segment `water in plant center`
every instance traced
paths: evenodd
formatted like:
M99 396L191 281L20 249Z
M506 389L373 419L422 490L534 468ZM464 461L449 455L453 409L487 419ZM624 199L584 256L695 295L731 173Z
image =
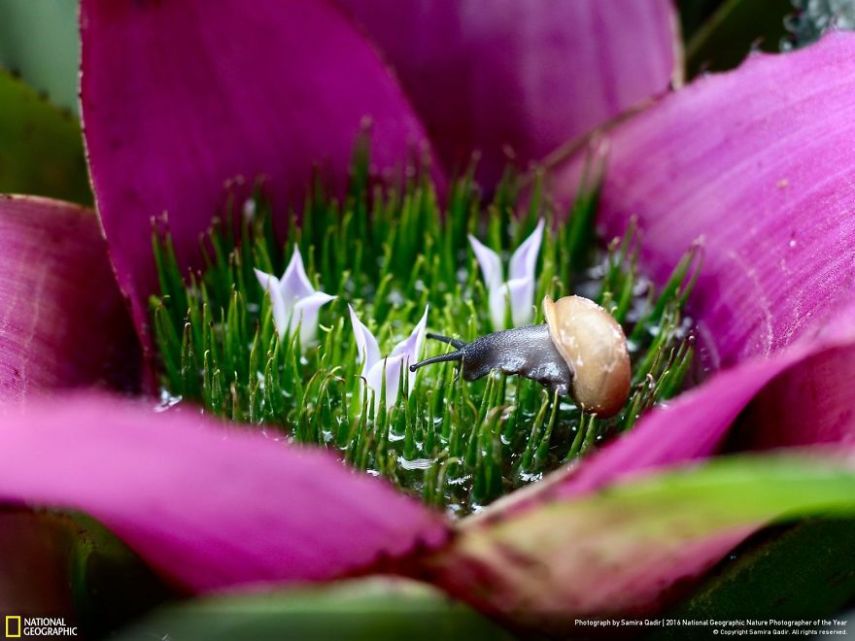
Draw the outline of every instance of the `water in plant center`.
M150 301L164 393L170 398L195 403L208 412L334 450L346 464L386 478L405 491L456 516L465 515L571 461L632 427L644 412L681 391L689 377L693 353L691 324L682 311L699 260L690 249L664 286L657 289L637 270L638 236L631 227L623 238L602 242L595 233L599 167L591 166L569 211L554 208L539 180L508 174L487 201L469 173L453 183L442 203L426 172L417 172L395 185L369 180L367 150L360 144L356 154L347 198L335 199L317 183L304 204L299 225L294 210L272 211L261 191L213 226L204 248L206 268L191 273L180 270L167 233L155 232L154 249L162 292ZM396 398L378 399L364 381L348 305L377 338L383 356L410 334L428 306L427 330L468 342L493 330L487 290L467 235L472 234L507 259L543 218L547 224L536 265L533 323L544 323L540 300L575 293L593 298L613 314L626 330L632 363L632 389L625 408L608 420L583 413L569 397L556 397L533 380L494 373L476 382L463 381L454 362L423 367L410 385L402 371ZM337 297L320 308L316 343L302 344L299 331L290 331L279 340L269 298L253 269L280 276L298 247L314 288ZM428 339L420 356L442 354L454 348Z

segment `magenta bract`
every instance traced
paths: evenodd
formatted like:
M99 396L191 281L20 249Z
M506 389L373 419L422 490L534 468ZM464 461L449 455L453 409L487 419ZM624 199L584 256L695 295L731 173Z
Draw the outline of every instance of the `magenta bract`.
M101 385L134 386L138 374L138 348L125 303L116 286L95 214L81 207L40 197L0 196L0 353L0 401L17 400L38 389Z
M204 0L172 2L138 2L131 0L84 0L81 4L82 61L81 100L90 170L98 207L119 284L131 300L135 324L142 333L147 323L146 301L157 285L151 251L152 219L166 213L178 255L185 263L199 256L198 239L224 204L227 180L264 178L275 206L283 209L302 201L316 164L321 163L332 186L343 189L354 144L365 123L373 122L374 160L380 169L393 166L427 143L424 131L394 79L372 46L325 0L258 0L248 12L245 1L219 1L215 10Z
M397 73L432 138L446 167L456 171L468 165L473 148L481 152L480 177L488 183L496 182L510 158L523 168L610 118L667 89L680 64L676 14L670 1L623 2L619 0L526 0L434 0L430 2L403 2L395 0L339 0L377 43Z
M205 419L193 410L154 414L152 405L90 395L43 402L32 401L25 412L9 411L0 430L0 500L81 510L100 520L167 578L195 591L206 591L233 585L269 581L319 580L367 571L386 558L402 557L416 549L435 547L445 541L449 528L442 519L417 502L401 495L382 481L351 472L327 452L292 446L273 436Z

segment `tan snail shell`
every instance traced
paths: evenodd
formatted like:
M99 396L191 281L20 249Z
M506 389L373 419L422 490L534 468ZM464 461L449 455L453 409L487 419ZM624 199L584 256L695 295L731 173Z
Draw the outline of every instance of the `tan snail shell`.
M621 326L606 310L589 299L574 295L563 297L555 301L547 296L542 303L550 337L555 347L564 358L573 374L572 384L572 395L584 410L603 416L613 415L623 407L629 395L631 376L630 362L625 335Z

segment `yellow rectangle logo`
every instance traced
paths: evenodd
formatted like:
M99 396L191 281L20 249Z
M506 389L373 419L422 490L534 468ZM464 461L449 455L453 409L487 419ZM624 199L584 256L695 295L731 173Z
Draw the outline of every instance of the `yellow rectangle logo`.
M6 638L21 638L21 616L11 616L7 615L5 618L5 634Z

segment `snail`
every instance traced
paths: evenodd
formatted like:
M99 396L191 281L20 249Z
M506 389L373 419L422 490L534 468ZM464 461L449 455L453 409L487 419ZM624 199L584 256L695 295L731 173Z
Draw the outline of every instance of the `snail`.
M481 337L469 343L441 335L428 333L426 337L452 345L457 351L425 359L410 366L411 372L435 362L460 361L463 378L468 381L479 379L495 369L508 374L517 374L536 381L561 395L571 395L584 410L603 417L613 416L623 407L629 394L631 374L625 334L617 321L605 310L590 299L574 295L560 298L556 302L547 296L542 303L547 323L496 332Z

